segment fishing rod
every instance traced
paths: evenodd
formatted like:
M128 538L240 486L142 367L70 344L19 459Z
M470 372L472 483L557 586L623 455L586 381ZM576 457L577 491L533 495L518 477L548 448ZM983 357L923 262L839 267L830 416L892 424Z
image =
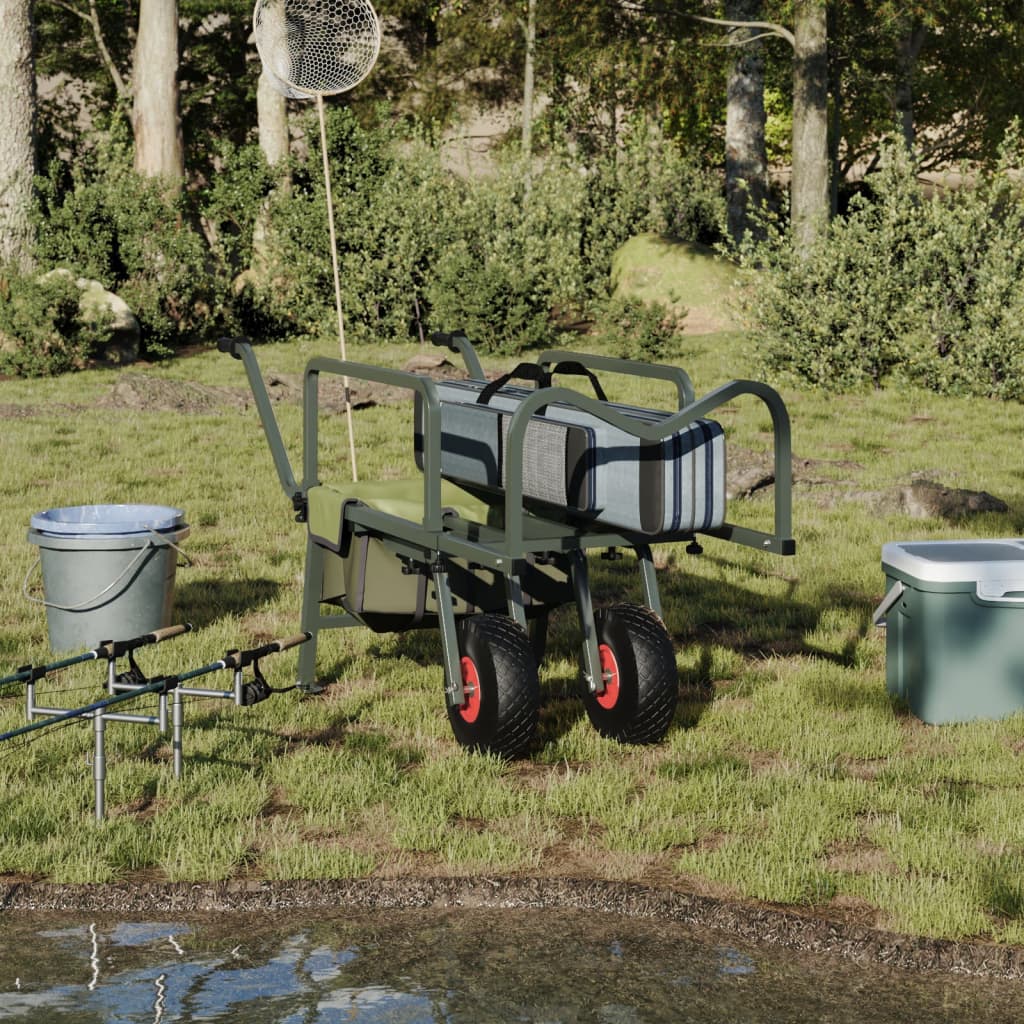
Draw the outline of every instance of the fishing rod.
M44 665L38 666L29 664L18 668L13 674L0 678L0 687L14 683L33 683L50 673L92 660L106 659L111 662L126 654L130 655L136 650L144 646L161 642L191 631L193 627L189 622L155 630L128 640L104 641L95 649Z
M228 668L240 671L247 666L257 664L259 659L270 654L280 652L307 641L312 635L307 632L292 637L276 640L257 648L243 651L229 651L223 658L204 666L182 673L160 676L153 680L81 707L67 710L7 732L0 735L1 742L41 729L82 717L94 716L122 703L147 694L167 694L189 681L212 672ZM101 645L100 650L113 645Z

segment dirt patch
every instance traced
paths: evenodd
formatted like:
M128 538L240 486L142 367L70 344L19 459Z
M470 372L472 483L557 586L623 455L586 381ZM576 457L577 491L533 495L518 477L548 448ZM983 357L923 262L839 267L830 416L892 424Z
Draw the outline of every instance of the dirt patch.
M254 403L249 388L210 385L167 378L133 370L119 375L111 390L98 404L106 408L148 412L214 413L226 408L247 409ZM352 380L347 393L354 409L410 401L409 389L370 382ZM298 404L303 402L304 374L268 373L264 380L271 403ZM439 380L464 379L468 375L441 356L426 354L414 357L403 369ZM318 393L320 410L326 412L341 412L345 410L346 390L342 378L324 375L321 380ZM36 409L25 406L0 406L0 416L33 415Z

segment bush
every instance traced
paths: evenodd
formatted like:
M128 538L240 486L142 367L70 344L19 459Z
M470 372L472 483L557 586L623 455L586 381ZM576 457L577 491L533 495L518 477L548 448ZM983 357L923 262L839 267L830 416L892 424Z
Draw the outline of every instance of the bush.
M646 302L635 297L615 295L598 308L595 330L602 343L601 347L617 357L646 361L665 361L678 353L683 317L662 303Z
M1018 286L1024 272L1024 192L1012 169L1020 166L1021 149L1015 131L1010 131L998 166L971 184L924 194L911 161L898 148L888 152L884 169L870 180L870 190L853 198L847 215L834 221L828 236L805 258L794 253L785 232L773 224L764 243L749 243L740 256L749 276L744 308L763 345L761 351L769 367L814 386L837 390L910 381L941 393L1024 399L1024 299Z
M457 182L444 172L437 156L422 139L401 137L400 126L385 120L366 128L346 109L328 109L326 126L346 332L360 340L405 340L418 331L425 319L424 292L426 279L447 241L447 222L458 196ZM304 163L295 164L291 191L273 196L267 213L266 265L251 276L242 297L248 327L255 322L262 331L314 333L334 331L335 311L332 261L321 155L317 146ZM307 121L307 134L318 135L319 130L311 116Z
M326 124L345 324L350 336L360 341L401 341L439 329L464 329L486 349L512 354L554 341L561 322L582 318L608 300L612 255L630 235L648 230L696 240L717 237L723 209L716 181L685 161L675 146L640 125L615 152L586 162L569 151L549 154L526 185L523 163L514 152L498 158L493 173L466 181L445 170L439 146L380 111L375 122L364 126L347 108L330 108ZM257 337L329 334L335 331L334 285L320 145L291 167L291 188L281 190L257 146L223 146L216 159L219 174L203 191L168 200L158 184L135 176L124 125L72 169L56 163L40 182L39 259L43 267L64 266L120 294L139 318L146 355L166 355L185 342L238 328ZM312 112L306 122L307 138L318 139L319 127ZM661 345L645 326L639 348Z
M365 128L347 110L329 110L327 124L346 322L350 333L365 340L397 341L432 330L464 329L486 349L510 354L555 340L559 315L580 314L589 303L607 299L612 253L632 234L645 230L674 233L687 238L715 236L722 208L713 179L685 163L671 144L639 133L622 151L587 167L569 153L551 153L526 186L523 164L514 153L498 157L493 173L465 182L443 169L439 148L420 138L408 139L389 121ZM270 211L275 258L263 281L253 283L245 295L252 313L301 331L325 330L334 316L333 289L320 160L312 156L308 167L297 168L292 195L278 197Z
M44 267L68 267L75 275L95 279L127 301L141 324L143 351L152 356L166 356L182 343L215 331L225 312L226 279L217 270L203 236L193 225L185 196L168 197L158 182L140 178L133 170L128 145L116 136L106 141L94 161L76 164L73 170L56 161L47 176L37 180L39 203L37 258Z
M107 338L103 324L91 323L79 316L80 290L74 279L67 275L30 276L13 270L0 275L0 372L24 376L39 376L83 367L95 345Z

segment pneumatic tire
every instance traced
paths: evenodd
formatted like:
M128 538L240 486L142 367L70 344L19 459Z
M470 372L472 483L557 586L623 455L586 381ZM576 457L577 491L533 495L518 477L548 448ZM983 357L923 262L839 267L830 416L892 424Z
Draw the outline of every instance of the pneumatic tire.
M661 619L647 607L629 604L617 604L598 612L595 617L602 671L605 678L605 689L599 694L584 692L584 701L590 722L602 736L631 744L650 744L662 741L671 724L677 707L679 683L672 642Z
M539 716L540 695L537 664L527 633L512 619L498 614L480 614L461 620L458 631L460 662L465 704L448 708L448 716L454 736L462 746L508 758L522 757L528 752L536 732Z

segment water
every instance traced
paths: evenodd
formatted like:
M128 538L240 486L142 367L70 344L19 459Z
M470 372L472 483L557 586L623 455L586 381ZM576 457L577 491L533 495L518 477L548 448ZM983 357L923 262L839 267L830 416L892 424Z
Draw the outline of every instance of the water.
M513 1022L537 1024L748 1024L805 1024L924 1024L1006 1024L1022 1018L1024 983L858 966L841 960L738 946L720 934L610 914L549 910L478 910L340 911L305 916L286 912L209 916L181 921L138 922L59 916L0 915L0 1021L138 1024L205 1021L256 1024L483 1024Z

